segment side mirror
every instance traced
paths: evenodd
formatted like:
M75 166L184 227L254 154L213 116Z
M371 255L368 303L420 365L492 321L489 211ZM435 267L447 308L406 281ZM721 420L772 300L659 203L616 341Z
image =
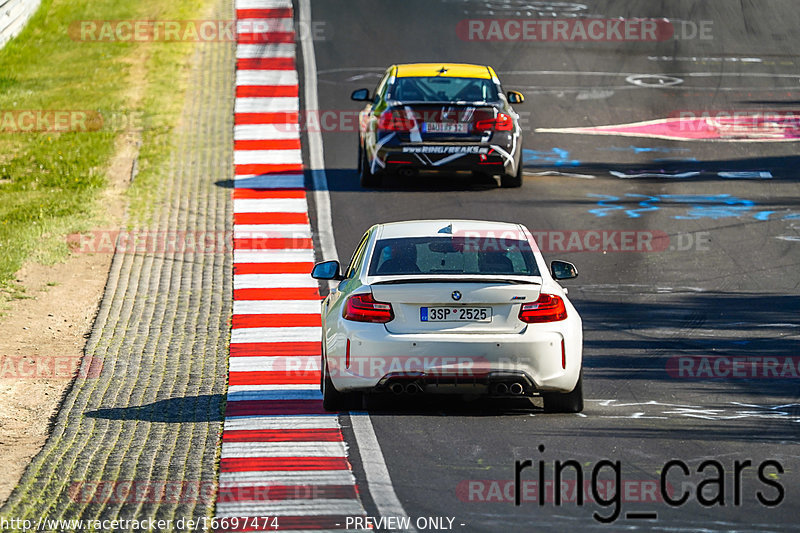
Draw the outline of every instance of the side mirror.
M311 274L312 278L323 280L340 280L344 279L340 272L340 266L339 262L335 260L328 261L317 263L313 268Z
M362 89L364 88L353 91L351 95L351 100L358 101L370 101L369 90L367 89Z
M574 264L564 261L556 260L551 263L551 273L553 278L557 280L563 280L576 278L578 275L578 271Z
M523 103L525 99L523 94L517 91L508 91L507 96L508 102L512 104Z

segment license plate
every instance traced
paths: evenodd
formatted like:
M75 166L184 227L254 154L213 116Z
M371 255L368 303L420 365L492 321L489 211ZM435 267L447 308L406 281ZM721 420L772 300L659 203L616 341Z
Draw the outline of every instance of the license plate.
M423 132L430 133L447 133L466 134L469 130L469 123L445 123L427 122L423 124Z
M420 320L423 322L491 322L492 314L490 307L420 307Z

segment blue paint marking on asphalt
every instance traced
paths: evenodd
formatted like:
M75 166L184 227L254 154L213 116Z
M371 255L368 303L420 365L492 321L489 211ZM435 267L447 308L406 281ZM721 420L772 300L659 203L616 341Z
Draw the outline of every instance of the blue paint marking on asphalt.
M593 214L598 217L604 217L617 210L622 210L625 208L620 205L609 205L608 202L615 202L620 201L620 198L615 196L590 193L586 196L601 198L603 198L596 203L600 208L589 210L589 213Z
M752 201L725 194L717 195L662 195L662 198L677 203L689 204L689 209L686 215L677 215L673 218L681 220L696 220L704 218L709 218L715 220L723 218L733 218L748 214L756 204Z
M523 149L522 153L523 163L540 164L545 164L553 166L578 166L582 163L578 160L569 158L569 152L559 148L553 148L548 151L539 151L527 149Z
M657 203L662 199L656 196L650 196L638 194L627 194L626 196L633 198L644 198L638 204L641 208L625 210L625 213L631 218L637 218L641 217L641 214L652 211L656 211L660 209L660 207L652 204Z
M757 204L753 201L725 194L711 195L676 195L664 194L655 196L627 193L623 197L590 193L586 196L598 199L596 208L590 209L588 212L598 217L604 217L618 211L623 211L628 218L639 218L645 213L658 211L666 205L675 204L685 204L687 208L684 213L675 215L671 218L679 220L687 220L737 218L744 216L750 216L756 220L766 221L779 211L769 210L753 211ZM791 220L800 219L800 213L790 212L779 218L783 220ZM631 208L626 205L632 203L639 207Z
M609 151L630 151L637 154L640 153L662 153L685 152L692 151L687 148L659 147L642 147L631 145L627 147L618 147L614 146L606 148L597 148L598 150Z

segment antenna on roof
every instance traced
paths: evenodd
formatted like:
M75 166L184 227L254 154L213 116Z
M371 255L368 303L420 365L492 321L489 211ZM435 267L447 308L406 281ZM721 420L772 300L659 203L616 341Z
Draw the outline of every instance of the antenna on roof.
M443 66L442 66L438 72L439 75L444 74L446 73L448 69Z
M444 234L452 234L452 223L440 229L437 233Z

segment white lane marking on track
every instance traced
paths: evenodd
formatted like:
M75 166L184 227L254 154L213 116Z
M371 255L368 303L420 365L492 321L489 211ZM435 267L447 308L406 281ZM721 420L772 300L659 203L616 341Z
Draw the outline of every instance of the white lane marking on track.
M582 179L596 179L596 177L592 175L575 173L564 172L558 171L550 171L534 172L524 171L524 176L555 176L570 177Z
M354 418L351 414L351 421L367 479L367 487L379 513L385 516L408 516L394 490L385 461L368 415L359 415ZM330 208L330 200L325 172L322 139L320 131L308 131L310 167L314 180L314 195L320 245L323 258L329 260L337 258ZM303 54L304 74L305 102L308 109L318 109L317 78L314 44L308 31L301 34L301 45ZM310 0L298 0L300 26L308 27L311 21ZM415 533L417 529L409 528L409 533Z
M676 85L682 84L684 80L681 78L659 74L637 74L625 78L625 81L634 85L644 87L670 87Z
M233 306L233 315L262 314L319 314L321 310L320 302L313 300L235 300Z
M586 402L595 402L600 407L623 411L627 409L633 412L620 414L592 414L592 418L624 418L673 419L677 418L692 419L699 419L712 421L750 420L778 419L795 423L800 423L800 404L794 403L778 405L770 405L748 404L737 402L713 406L706 406L664 403L653 400L646 402L630 402L626 403L613 399L601 400L593 399Z
M240 343L273 342L302 342L321 337L321 327L296 327L294 328L241 328L233 329L231 333L231 344ZM276 330L281 334L276 337Z
M497 74L502 77L506 75L565 75L588 76L597 76L624 77L645 75L647 73L625 72L627 73L615 72L591 71L568 71L538 70L528 71L521 70L517 71L498 71ZM799 74L748 73L742 72L705 72L692 72L660 73L655 75L662 75L679 77L751 77L772 78L795 79L800 78Z
M393 487L383 455L368 414L361 414L351 413L350 418L354 433L357 437L359 452L361 456L367 482L368 489L380 514L384 516L408 516L397 496ZM417 531L412 528L407 531Z
M766 171L732 171L730 172L718 172L717 175L724 178L729 179L769 179L773 178L772 172Z
M648 60L652 61L681 62L730 62L753 63L760 63L764 61L761 58L753 57L707 57L685 56L648 56Z
M644 178L677 178L675 179L693 177L701 174L699 171L691 171L667 175L653 172L642 171L642 172L635 174L625 174L627 173L611 170L610 174L616 177L625 179Z

